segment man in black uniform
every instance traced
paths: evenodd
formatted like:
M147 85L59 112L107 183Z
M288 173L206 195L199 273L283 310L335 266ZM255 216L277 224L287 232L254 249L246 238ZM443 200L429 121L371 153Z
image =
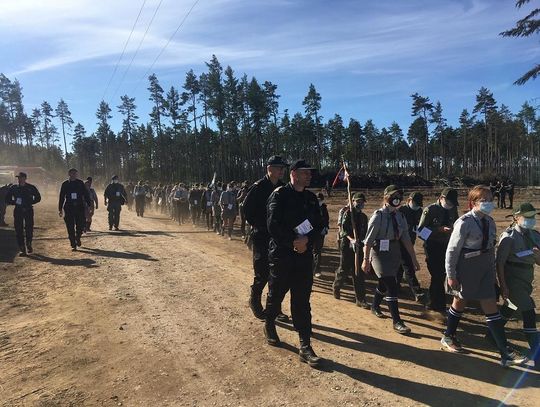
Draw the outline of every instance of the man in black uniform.
M33 205L41 201L41 197L37 188L33 185L26 183L27 173L20 172L16 177L18 178L18 185L12 185L9 189L5 197L5 203L8 205L14 205L14 225L16 233L17 242L20 250L20 256L25 256L29 253L33 253L32 242L33 236L34 218Z
M411 193L407 201L407 204L400 206L398 210L402 213L407 221L409 233L413 247L415 243L417 235L417 228L422 215L423 203L423 194L417 191ZM404 275L414 297L417 302L423 302L425 299L425 295L422 290L419 282L416 276L416 271L410 255L404 246L400 241L402 263L397 274L397 281L400 285Z
M81 237L86 223L84 202L90 207L91 201L88 190L82 180L78 179L78 171L73 168L68 171L69 179L63 182L60 189L58 209L60 217L64 216L64 218L71 246L73 251L77 250L77 246L81 246Z
M107 186L104 192L104 203L107 207L108 213L109 230L112 230L113 226L116 231L120 230L119 229L120 215L122 205L124 205L126 201L126 192L123 185L119 182L119 178L116 174L112 178L112 182Z
M356 305L365 309L370 309L370 305L366 302L365 276L361 266L363 259L363 241L366 235L368 223L368 219L366 215L362 210L364 207L366 199L364 194L357 192L352 196L353 206L353 211L352 215L348 205L342 215L340 227L339 245L340 253L340 264L335 274L335 279L333 285L333 294L336 299L340 299L340 291L343 286L345 278L350 275L353 281L353 288L355 292L355 299ZM359 256L356 267L355 264L355 256ZM355 226L353 230L353 217Z
M252 226L251 236L253 251L253 259L254 277L249 300L249 304L252 311L256 318L263 320L265 319L265 314L261 302L262 292L268 281L269 270L268 255L270 236L267 226L267 204L268 198L275 188L284 185L281 179L288 164L279 156L271 156L267 163L267 172L266 176L256 182L249 190L243 203L243 209L247 222ZM282 313L278 313L278 320L286 320L289 318Z
M445 188L442 192L437 202L430 205L424 209L418 227L419 235L424 241L424 247L427 266L431 277L430 288L429 286L430 301L429 308L433 311L446 314L446 297L445 284L446 280L445 259L446 251L455 221L458 219L458 194L456 190L451 188Z
M264 331L268 345L279 346L280 342L275 325L275 319L281 308L281 303L286 293L290 290L291 308L293 324L300 336L300 349L299 354L300 360L314 367L320 363L320 358L316 355L311 346L310 341L312 330L310 304L310 295L312 290L313 280L312 268L313 262L313 241L321 233L323 226L323 221L316 196L305 188L310 185L312 168L303 160L298 160L291 168L290 181L287 185L277 188L269 197L267 207L267 224L270 235L269 254L270 271L268 283L269 287L266 308L266 317Z

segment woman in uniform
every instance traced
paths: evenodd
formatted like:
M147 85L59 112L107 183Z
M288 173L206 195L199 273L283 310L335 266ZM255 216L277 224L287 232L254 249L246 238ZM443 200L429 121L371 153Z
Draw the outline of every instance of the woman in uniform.
M455 222L446 253L445 266L449 293L454 295L453 303L448 311L447 326L441 341L443 349L462 354L464 350L456 337L457 328L468 300L478 300L486 317L487 325L501 355L501 365L505 367L525 363L528 359L516 353L511 354L507 348L507 343L504 328L504 323L497 307L495 287L496 280L495 259L496 228L494 220L490 215L494 209L493 196L488 186L479 185L474 187L469 193L468 198L470 211L461 217Z
M510 319L515 311L521 313L523 324L523 330L530 348L530 357L535 363L536 369L540 368L539 334L536 327L536 320L535 305L531 295L533 289L534 269L535 264L540 266L540 233L534 229L536 222L535 216L539 212L529 203L523 203L513 212L514 222L501 236L496 255L497 270L502 296L506 300L500 312L505 320Z
M383 206L375 211L369 221L364 246L364 257L362 268L366 274L372 269L378 277L378 285L375 292L371 309L373 314L380 318L385 317L379 308L384 296L392 317L394 330L401 334L408 334L411 330L401 321L398 304L398 287L396 276L401 264L401 256L400 241L402 242L409 254L416 270L420 268L409 235L407 221L401 212L397 211L402 202L403 193L396 185L390 185L385 189L384 194Z

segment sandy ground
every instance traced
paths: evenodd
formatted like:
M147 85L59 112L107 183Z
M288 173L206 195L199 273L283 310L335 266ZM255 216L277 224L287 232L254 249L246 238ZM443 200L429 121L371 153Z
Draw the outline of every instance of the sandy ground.
M104 207L97 210L92 232L83 237L83 249L72 254L62 220L58 218L52 198L36 206L35 253L28 258L18 258L13 229L0 228L0 405L5 406L337 406L441 405L471 406L508 405L537 406L540 393L540 374L521 368L504 369L498 366L498 356L483 339L485 330L480 313L474 308L462 322L460 336L472 353L458 356L439 350L442 322L431 316L403 290L402 316L414 332L404 338L391 330L391 319L380 320L354 305L350 286L343 290L340 302L331 296L331 283L338 260L334 241L336 212L344 196L330 199L332 229L326 243L322 279L316 280L312 297L314 332L313 348L326 361L319 371L297 361L297 337L290 324L280 324L279 333L285 346L276 349L265 345L261 323L252 316L246 302L252 277L250 253L237 235L232 243L200 227L180 226L160 215L151 213L138 219L133 212L122 211L121 232L108 232ZM525 346L517 321L508 323L509 336L516 345ZM428 281L422 254L418 256L423 267L420 277L424 285ZM496 218L502 228L506 212L497 211ZM369 300L374 284L368 281ZM378 199L370 199L371 210ZM283 309L289 313L288 302Z

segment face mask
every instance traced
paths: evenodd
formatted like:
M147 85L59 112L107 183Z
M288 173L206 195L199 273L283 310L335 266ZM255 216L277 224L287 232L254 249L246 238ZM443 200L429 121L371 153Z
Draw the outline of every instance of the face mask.
M444 209L449 210L454 208L454 205L447 202L446 199L443 201L441 201L441 204Z
M401 198L395 198L391 200L389 204L393 207L398 207L401 203L402 202Z
M363 203L354 203L354 208L359 209L357 210L362 210L364 208L365 204Z
M321 206L322 206L324 201L323 201L319 199L318 202L320 207Z
M115 179L114 181L113 179L113 183L115 183L115 184L119 182L119 181Z
M415 211L419 210L420 208L420 206L412 202L410 203L409 204L410 209L414 210Z
M518 224L522 227L526 229L534 229L534 228L536 224L536 219L534 218L523 218L523 220Z
M494 203L492 202L481 202L479 208L479 210L483 213L487 215L490 215L494 209Z

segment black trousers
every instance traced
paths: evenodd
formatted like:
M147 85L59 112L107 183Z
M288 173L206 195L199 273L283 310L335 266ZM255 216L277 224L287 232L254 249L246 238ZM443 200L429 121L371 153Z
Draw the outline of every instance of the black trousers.
M415 293L419 287L419 283L416 277L416 272L411 257L403 244L400 240L401 258L402 260L401 265L397 273L397 279L398 285L402 280L404 275L411 290Z
M64 207L64 219L66 226L70 243L72 247L76 247L76 239L80 239L86 223L84 207Z
M340 254L340 263L339 267L336 271L333 287L341 289L347 276L351 276L352 278L355 295L357 301L364 301L366 292L365 285L365 276L363 270L358 270L358 273L355 272L355 254L347 238L341 238L339 242ZM361 264L363 260L363 245L359 245L359 263Z
M264 288L268 282L269 274L269 261L268 257L269 239L270 239L269 235L263 233L253 232L252 235L252 243L253 263L254 275L253 284L251 287L253 295L258 296L262 294Z
M30 246L33 238L34 216L33 208L28 208L16 207L14 210L14 224L18 246L22 249L26 246Z
M430 299L430 309L437 311L444 311L446 308L446 297L445 284L446 280L445 261L446 247L443 245L432 245L425 245L426 264L427 263L428 270L431 276L431 280L429 289Z
M146 199L145 195L135 196L135 207L137 216L143 216L144 214Z
M246 220L243 208L243 205L240 205L239 209L240 219L240 228L242 236L245 236L246 234Z
M290 291L290 301L292 318L294 327L298 332L302 340L309 342L312 331L310 300L313 282L312 266L313 260L312 252L308 251L302 254L295 254L278 258L270 258L270 270L268 282L268 293L266 307L266 323L272 323L281 310L281 304L287 292Z
M120 202L110 202L110 200L107 207L108 213L108 218L109 226L114 226L117 228L119 227L120 217L121 208L122 206Z

